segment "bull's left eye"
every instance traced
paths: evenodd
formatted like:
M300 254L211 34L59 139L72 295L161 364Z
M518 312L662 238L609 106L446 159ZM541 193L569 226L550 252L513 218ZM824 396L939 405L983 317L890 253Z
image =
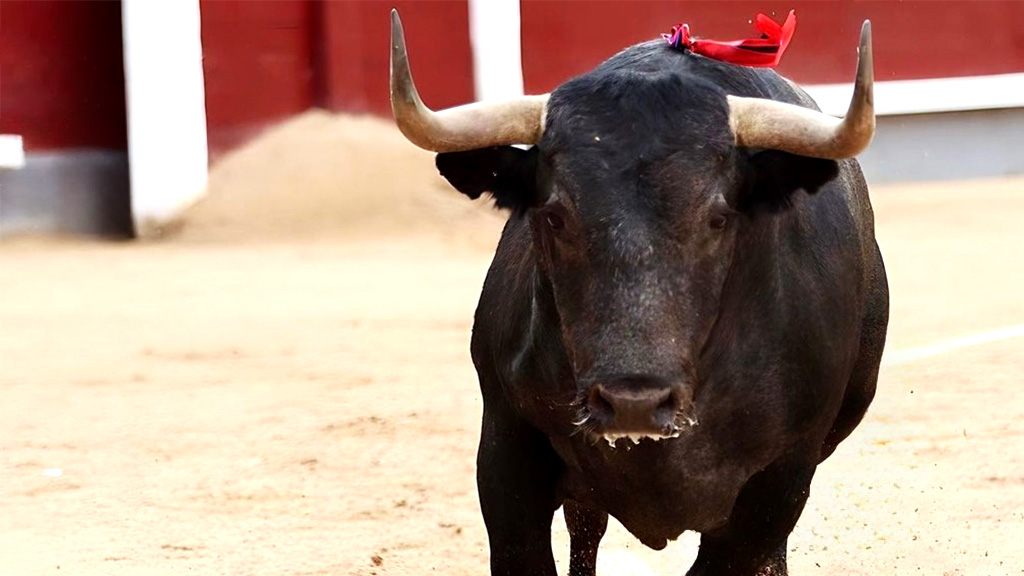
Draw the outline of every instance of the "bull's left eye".
M728 222L728 217L724 215L720 214L715 214L711 216L709 221L709 225L712 229L717 230L721 230L725 228Z

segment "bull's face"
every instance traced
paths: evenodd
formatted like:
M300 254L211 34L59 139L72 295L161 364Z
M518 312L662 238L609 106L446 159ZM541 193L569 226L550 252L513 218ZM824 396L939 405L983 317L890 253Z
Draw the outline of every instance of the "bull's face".
M579 426L609 438L625 435L658 437L675 436L694 418L693 403L701 382L701 352L716 323L738 240L752 220L785 210L798 189L813 193L837 173L836 159L853 157L867 146L874 133L870 23L862 28L856 85L847 116L841 120L791 104L729 94L697 74L638 66L639 61L624 57L622 67L600 68L562 86L552 94L476 104L435 112L424 106L413 84L400 19L392 12L391 96L397 125L413 144L438 152L438 169L457 189L475 199L485 192L530 225L542 299L551 300L579 397ZM508 144L536 144L525 152Z
M458 189L475 198L484 190L530 224L535 256L546 295L553 299L564 346L572 363L579 405L578 427L611 440L620 436L663 438L676 436L697 419L693 401L701 380L700 355L718 317L723 287L730 270L737 233L754 218L781 211L798 187L812 192L836 174L836 163L772 151L755 154L734 145L725 94L713 86L672 76L653 78L607 75L596 78L584 77L560 87L549 100L544 137L534 149L495 148L438 155L440 172ZM779 174L798 174L786 181Z

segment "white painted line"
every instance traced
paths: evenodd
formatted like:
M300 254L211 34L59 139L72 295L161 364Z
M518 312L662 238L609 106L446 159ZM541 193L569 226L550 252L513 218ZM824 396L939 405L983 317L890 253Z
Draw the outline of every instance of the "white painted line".
M0 169L19 169L25 166L25 157L22 138L20 135L0 135Z
M891 115L921 114L973 110L1015 108L1024 107L1024 72L994 75L910 80L877 81L874 87L875 113L880 116ZM852 84L801 85L825 113L841 117L846 113L852 91Z
M1013 338L1024 337L1024 324L957 338L930 345L899 350L884 355L882 363L885 366L898 366L926 358L942 354L962 348Z

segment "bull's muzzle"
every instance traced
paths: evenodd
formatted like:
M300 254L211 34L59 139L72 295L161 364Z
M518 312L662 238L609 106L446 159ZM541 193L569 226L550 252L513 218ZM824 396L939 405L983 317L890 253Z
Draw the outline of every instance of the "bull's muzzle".
M636 441L642 438L662 439L677 437L685 427L695 425L692 394L687 386L660 378L642 375L597 379L587 387L578 425L592 435L604 438L612 443L619 438L628 437Z

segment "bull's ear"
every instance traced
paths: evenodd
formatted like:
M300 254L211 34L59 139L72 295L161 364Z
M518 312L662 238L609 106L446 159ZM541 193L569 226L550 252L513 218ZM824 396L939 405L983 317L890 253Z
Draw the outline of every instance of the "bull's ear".
M740 211L761 211L777 212L790 208L793 195L801 191L813 194L838 175L838 163L833 160L806 157L775 150L764 150L749 157L753 172L752 185L740 199Z
M537 149L522 150L511 146L502 146L459 152L441 153L436 156L436 166L441 173L457 190L475 200L484 192L491 194L497 207L511 209L519 213L542 202L537 181Z

